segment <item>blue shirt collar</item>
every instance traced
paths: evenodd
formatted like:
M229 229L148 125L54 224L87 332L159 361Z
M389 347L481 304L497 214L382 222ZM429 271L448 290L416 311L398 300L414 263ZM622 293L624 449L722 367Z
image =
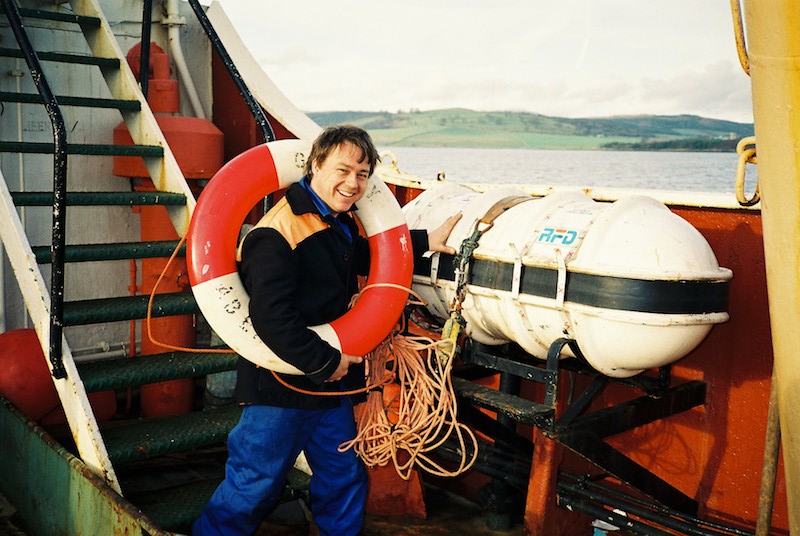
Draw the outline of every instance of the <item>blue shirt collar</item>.
M303 188L307 191L317 209L323 217L328 217L332 215L332 213L330 209L327 205L310 186L310 179L308 174L301 179L300 183Z
M301 179L300 184L308 193L310 197L323 219L334 222L344 233L351 242L352 240L352 235L350 230L345 223L338 218L338 216L333 216L331 209L318 195L310 186L310 179L308 174Z

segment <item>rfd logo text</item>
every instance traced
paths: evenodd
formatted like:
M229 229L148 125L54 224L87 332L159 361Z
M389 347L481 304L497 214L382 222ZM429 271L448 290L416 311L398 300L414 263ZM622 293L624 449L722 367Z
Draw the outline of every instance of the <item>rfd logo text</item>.
M578 231L558 228L546 227L540 234L536 241L552 244L569 245L575 241L578 235Z

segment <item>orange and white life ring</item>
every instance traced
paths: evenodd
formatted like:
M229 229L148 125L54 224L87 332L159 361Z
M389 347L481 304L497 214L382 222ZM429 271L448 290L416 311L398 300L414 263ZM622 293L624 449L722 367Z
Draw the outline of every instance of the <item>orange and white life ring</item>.
M266 346L254 330L249 315L249 297L240 279L235 258L241 225L250 210L268 194L287 187L302 178L304 165L311 148L310 142L303 140L280 140L251 148L224 165L204 189L194 210L187 235L187 262L190 282L196 301L211 327L237 353L255 364L277 372L300 375L305 373L283 360ZM369 240L370 264L368 283L390 284L410 289L413 272L413 258L409 231L399 205L389 189L380 179L373 175L368 181L365 193L358 203L357 216ZM350 355L365 355L376 347L390 332L396 323L406 303L408 292L392 286L377 286L367 290L351 310L328 324L308 327L335 348Z

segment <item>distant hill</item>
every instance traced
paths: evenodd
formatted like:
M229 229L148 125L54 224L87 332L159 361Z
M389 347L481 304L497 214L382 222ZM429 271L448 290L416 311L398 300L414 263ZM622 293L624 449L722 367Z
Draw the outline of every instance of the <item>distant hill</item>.
M356 111L316 112L307 114L321 126L344 123L354 124L368 130L379 146L458 147L565 149L729 151L734 149L739 138L753 135L753 125L689 115L667 116L648 115L593 118L562 118L524 112L484 112L455 108L429 111L389 112L362 112Z

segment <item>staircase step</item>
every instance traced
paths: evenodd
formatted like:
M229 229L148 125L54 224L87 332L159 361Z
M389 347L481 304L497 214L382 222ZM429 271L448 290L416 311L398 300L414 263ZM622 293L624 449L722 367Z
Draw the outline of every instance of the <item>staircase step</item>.
M78 365L80 375L87 391L94 392L125 388L174 379L198 377L219 372L234 370L239 356L234 353L218 352L208 353L170 352L165 354L148 355L100 361Z
M64 326L71 326L141 319L146 317L149 295L131 296L64 302L63 321ZM191 291L183 292L156 294L153 301L152 317L158 317L198 313L199 309Z
M85 144L67 144L67 154L86 155L127 156L136 156L159 157L163 157L163 148L159 146L143 145L113 145ZM0 152L50 154L54 153L54 143L30 142L20 142L0 141Z
M118 58L106 58L91 56L83 54L74 54L55 52L37 51L37 56L40 61L48 61L60 63L90 65L94 65L103 68L118 69L120 64ZM25 58L21 50L12 48L0 47L0 57Z
M136 100L127 100L77 97L71 96L57 96L56 99L59 105L70 106L113 109L139 111L141 108L141 103ZM39 104L43 104L45 100L38 94L28 93L0 92L0 101Z
M188 533L192 522L197 519L222 479L206 479L161 489L125 495L135 504L158 526L166 530ZM309 475L293 467L287 476L287 483L282 492L278 502L283 503L297 498L309 489Z
M125 463L218 444L224 444L228 434L238 420L241 413L241 407L237 405L229 405L218 409L194 412L178 416L144 420L139 420L134 424L116 427L101 431L110 457L114 464Z
M170 257L178 244L179 240L170 240L168 241L136 242L123 243L67 245L65 249L65 262L104 261L133 259ZM38 264L49 264L51 260L50 246L36 246L32 248ZM185 256L185 243L177 253L181 257Z
M502 413L518 422L542 427L551 423L554 416L554 410L545 405L541 404L510 394L477 384L459 377L452 377L453 386L457 396L464 398L478 406Z
M126 495L139 509L159 527L165 530L185 534L189 532L190 526L201 514L203 509L208 502L221 480L217 479L209 479L158 490L150 491L140 494Z
M186 204L186 197L182 194L167 192L148 191L144 192L66 192L66 204L70 206L140 206L151 205L178 206ZM52 192L11 192L12 200L16 206L52 206L54 202Z
M99 27L101 23L99 18L72 14L63 12L57 12L41 10L25 8L17 8L22 17L64 22L76 23L85 26ZM0 13L5 14L5 8L0 5Z

